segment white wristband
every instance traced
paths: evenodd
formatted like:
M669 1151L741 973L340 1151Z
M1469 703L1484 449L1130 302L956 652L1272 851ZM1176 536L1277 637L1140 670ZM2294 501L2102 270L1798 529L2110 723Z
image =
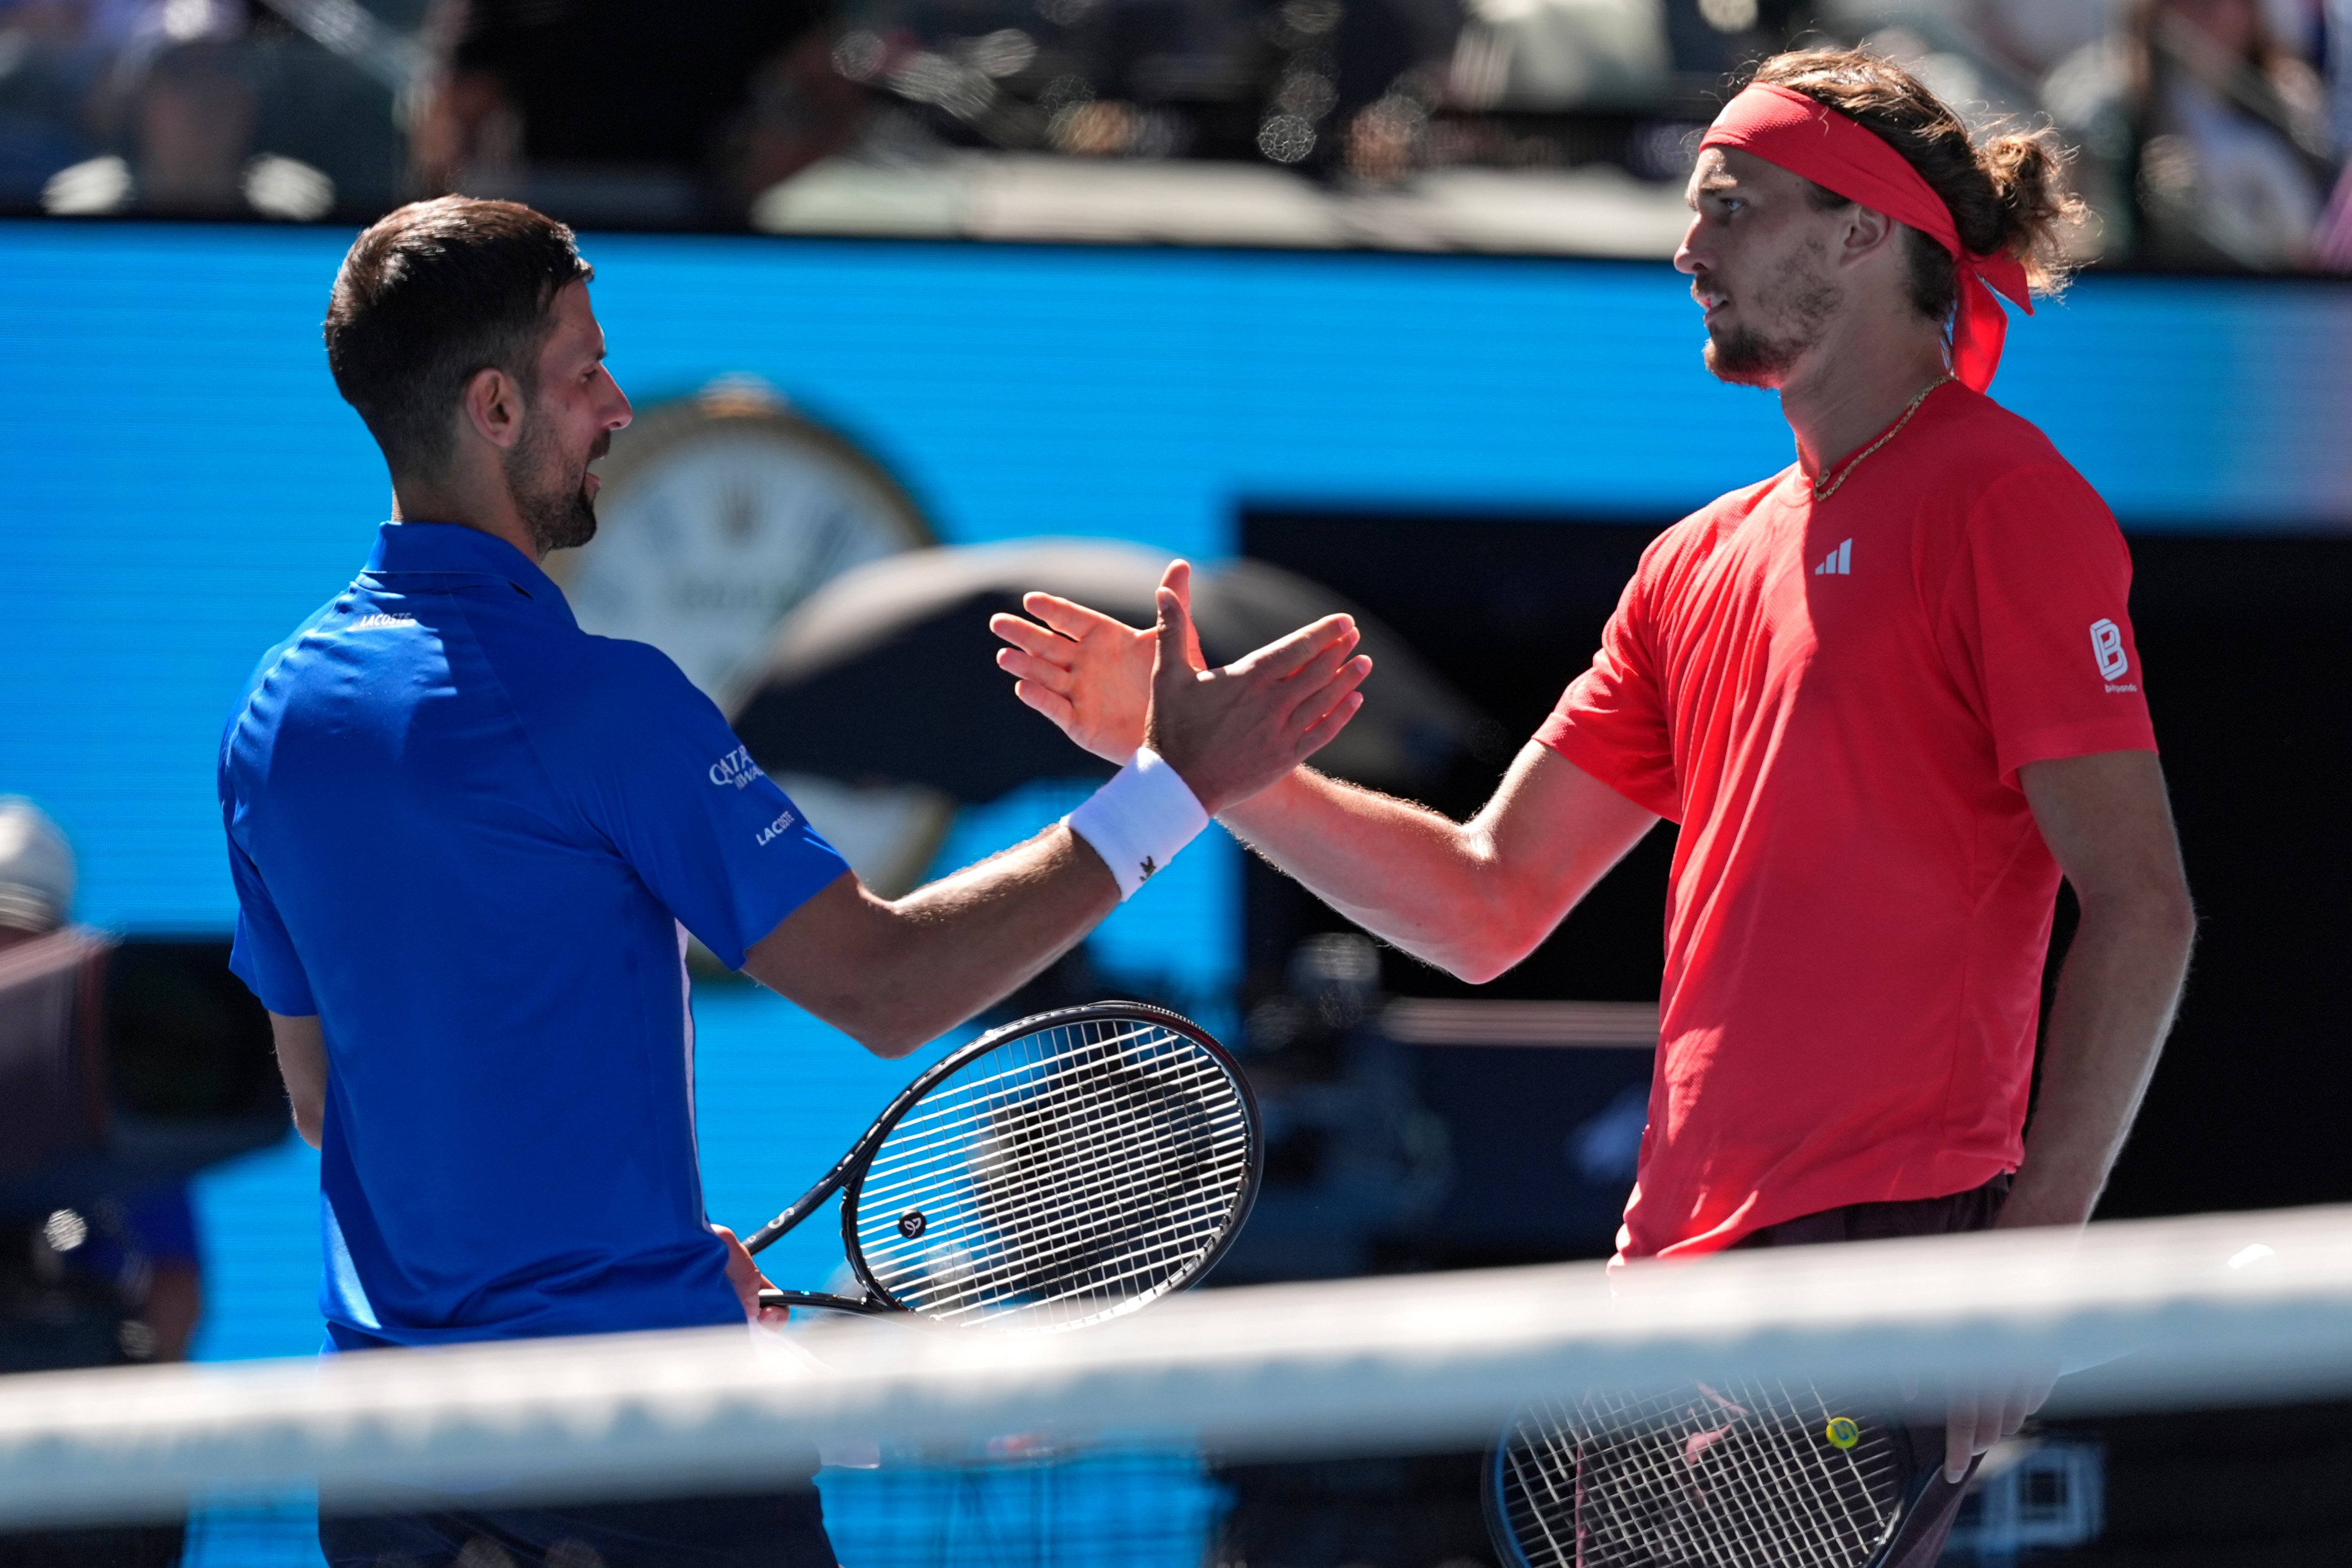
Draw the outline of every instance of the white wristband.
M1099 854L1118 883L1123 902L1209 824L1208 815L1176 770L1149 746L1139 748L1118 773L1063 821Z

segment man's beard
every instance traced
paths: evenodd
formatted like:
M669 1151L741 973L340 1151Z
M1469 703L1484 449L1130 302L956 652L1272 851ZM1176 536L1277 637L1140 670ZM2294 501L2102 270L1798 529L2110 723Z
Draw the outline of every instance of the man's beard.
M1759 309L1791 320L1791 330L1775 336L1754 325L1741 325L1710 337L1702 355L1706 368L1720 380L1738 385L1780 386L1801 356L1821 342L1843 300L1837 288L1819 275L1826 255L1817 247L1790 257L1779 274L1755 292Z
M583 545L594 538L598 523L585 480L586 462L572 473L554 450L554 441L546 426L537 419L527 419L522 436L505 458L506 477L520 516L540 554ZM601 434L586 458L592 462L610 449L610 432Z

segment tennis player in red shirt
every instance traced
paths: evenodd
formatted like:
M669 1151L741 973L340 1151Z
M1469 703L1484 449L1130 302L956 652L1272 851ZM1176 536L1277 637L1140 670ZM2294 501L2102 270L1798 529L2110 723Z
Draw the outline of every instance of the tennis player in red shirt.
M2047 134L2005 134L1976 146L1963 122L1900 67L1860 51L1801 51L1768 60L1706 136L1688 192L1694 216L1675 259L1705 316L1706 364L1720 379L1778 390L1798 448L1791 468L1706 506L1649 547L1593 658L1511 767L1493 800L1467 823L1300 769L1221 818L1275 864L1374 934L1468 981L1485 982L1518 963L1660 816L1681 824L1668 900L1661 1047L1621 1257L1683 1256L1742 1246L2086 1221L2135 1115L2181 987L2194 926L2126 610L2129 557L2107 507L2037 429L1987 397L2007 321L1994 289L2021 305L2063 281L2058 230L2074 216ZM1181 608L1148 634L1043 594L996 624L1022 698L1097 753L1121 760L1138 742L1154 646L1187 635ZM1957 1394L1948 1415L1947 1474L1956 1479L2039 1400L2031 1389ZM2060 877L2074 885L2082 914L2048 1024L2038 1113L2024 1128L2046 947Z

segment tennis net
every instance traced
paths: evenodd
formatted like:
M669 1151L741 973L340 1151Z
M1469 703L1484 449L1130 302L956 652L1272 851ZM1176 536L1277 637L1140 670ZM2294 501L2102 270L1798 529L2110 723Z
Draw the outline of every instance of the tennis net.
M2352 1396L2352 1207L2101 1225L2083 1233L2015 1232L1750 1253L1618 1271L1575 1265L1202 1291L1081 1333L1013 1335L841 1318L814 1319L782 1336L717 1331L364 1354L315 1361L39 1373L0 1380L0 1529L169 1518L204 1496L319 1486L354 1504L393 1487L497 1485L499 1498L553 1500L756 1488L812 1445L834 1461L819 1482L836 1518L988 1517L1002 1529L897 1539L877 1524L851 1565L1040 1560L1034 1547L1106 1542L1101 1560L1245 1561L1217 1544L1238 1530L1282 1534L1265 1499L1286 1491L1344 1510L1351 1485L1388 1499L1420 1486L1441 1497L1528 1403L1675 1386L1696 1377L1799 1380L1896 1394L1940 1380L2062 1368L2045 1438L1996 1465L1965 1528L2032 1544L2013 1518L2037 1486L2081 1499L2091 1445L2066 1436L2085 1422L2141 1413L2272 1407L2296 1431L2294 1410ZM1246 1560L1339 1563L1294 1541Z

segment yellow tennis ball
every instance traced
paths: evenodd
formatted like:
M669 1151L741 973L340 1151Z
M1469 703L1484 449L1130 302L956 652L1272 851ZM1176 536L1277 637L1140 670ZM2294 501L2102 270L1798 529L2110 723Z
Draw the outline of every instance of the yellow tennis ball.
M1825 1438L1834 1447L1842 1450L1850 1449L1859 1442L1860 1432L1857 1424L1851 1418L1841 1416L1831 1418L1824 1430Z

